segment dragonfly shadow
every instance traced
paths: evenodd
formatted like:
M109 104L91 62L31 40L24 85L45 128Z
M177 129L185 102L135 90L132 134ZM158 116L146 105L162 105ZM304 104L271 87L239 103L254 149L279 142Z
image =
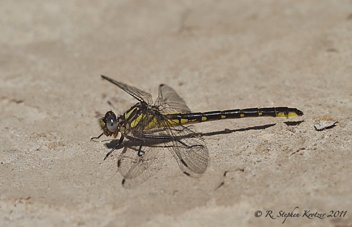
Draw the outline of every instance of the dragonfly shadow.
M283 122L288 126L294 126L299 125L305 121L303 120L299 121L293 121Z
M211 136L227 134L238 132L241 132L255 130L261 130L266 129L272 127L276 125L276 123L272 123L274 124L269 124L244 128L229 130L231 129L220 130L222 131L216 131L205 133L195 133L202 136ZM151 146L161 144L171 140L171 137L168 141L168 139L163 139L147 140L147 143L144 143L143 146ZM118 150L122 148L127 145L128 146L136 146L140 145L140 142L136 141L129 140L128 142L126 141L115 150ZM105 146L110 149L115 148L119 141L120 140L113 140L105 144ZM300 122L293 122L295 123L288 122L284 122L288 125L296 125L301 123L304 121L298 121Z
M253 130L261 130L266 129L272 127L276 125L276 123L272 124L270 124L258 126L248 127L247 128L235 129L233 130L227 129L219 131L211 132L207 133L203 133L200 135L205 136L210 136L226 134L238 132L248 131Z
M106 147L111 149L116 148L118 150L124 147L129 146L137 147L141 145L141 142L139 141L128 139L123 141L122 145L121 143L117 148L116 147L118 145L119 141L118 139L114 139L107 143L105 143L105 145ZM143 145L144 146L151 146L151 147L156 145L163 144L163 143L171 141L171 137L170 139L150 139L144 140ZM136 153L138 150L137 148Z
M116 147L118 145L119 141L118 139L114 139L107 143L105 143L105 146L110 149L112 149ZM118 150L124 147L125 145L125 141L117 147L116 150ZM135 143L132 145L137 145L137 142L133 141L130 142L134 143L133 142Z
M232 130L228 129L223 130L219 131L212 132L206 133L201 133L202 136L210 136L226 134L238 132L248 131L253 130L261 130L266 129L272 127L276 125L276 123L272 123L274 124L269 124L258 126L249 127L245 128L237 129ZM301 120L303 121L294 121L282 122L284 123L288 126L293 126L301 124L301 123L305 121Z

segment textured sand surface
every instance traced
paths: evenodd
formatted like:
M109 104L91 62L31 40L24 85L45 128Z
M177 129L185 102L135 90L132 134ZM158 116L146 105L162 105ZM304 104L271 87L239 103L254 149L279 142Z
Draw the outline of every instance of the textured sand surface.
M2 0L0 12L1 30L0 43L0 226L9 226L260 226L286 226L352 226L352 148L352 1L302 1L178 1L69 1L16 1ZM295 107L303 111L305 115L294 119L256 118L203 123L195 126L198 131L208 133L205 137L209 151L210 165L201 178L193 179L183 174L171 154L166 152L162 169L142 184L131 189L122 188L121 182L123 178L118 172L117 159L121 150L116 151L106 160L108 138L104 137L100 144L89 139L102 133L98 121L109 109L120 114L137 102L121 90L100 78L101 74L135 86L156 96L158 85L164 83L173 87L194 111L255 107L286 106ZM315 120L325 115L339 122L333 127L319 132L314 129ZM318 217L302 217L305 211L327 213L322 219ZM326 217L332 211L348 211L344 218ZM278 217L280 211L298 213L301 217ZM274 219L265 216L271 209ZM261 217L254 217L258 210L263 212Z

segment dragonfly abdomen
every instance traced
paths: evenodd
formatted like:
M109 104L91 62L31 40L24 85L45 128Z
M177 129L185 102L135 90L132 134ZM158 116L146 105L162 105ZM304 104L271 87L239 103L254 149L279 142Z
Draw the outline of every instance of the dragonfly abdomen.
M295 108L281 107L272 107L270 108L258 108L238 109L218 111L203 112L195 113L179 113L165 114L168 119L170 119L171 124L183 124L208 121L226 119L240 118L255 117L271 117L290 118L304 115L303 112Z

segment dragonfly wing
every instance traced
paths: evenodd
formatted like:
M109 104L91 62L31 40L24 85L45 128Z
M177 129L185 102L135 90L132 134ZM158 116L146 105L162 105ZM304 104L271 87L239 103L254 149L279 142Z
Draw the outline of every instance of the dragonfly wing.
M141 102L147 102L145 103L150 104L153 102L152 97L150 94L132 86L130 86L121 82L116 81L110 78L103 75L101 77L106 80L114 84L129 94L136 99Z
M178 163L179 166L183 173L192 177L198 177L206 171L209 161L209 156L207 147L205 142L202 138L200 134L195 132L188 127L182 125L178 125L171 128L167 120L161 120L161 123L164 127L165 131L164 133L171 138L168 143L165 143L166 146L171 152Z
M159 92L158 97L155 104L157 106L159 106L161 112L164 113L176 112L185 113L191 112L191 111L182 98L177 94L175 90L167 85L163 84L162 83L159 87Z
M194 177L198 177L206 171L208 165L209 159L208 151L205 143L203 139L198 135L192 135L192 136L176 140L173 141L174 146L171 147L171 151L173 155L177 161L180 168L185 174Z
M140 145L137 145L135 141L128 141L124 151L120 155L118 159L118 169L120 173L124 178L122 183L125 188L132 188L139 185L157 173L161 169L164 162L164 154L163 147L157 146L149 146L147 144L141 148L143 155L138 157L138 152Z

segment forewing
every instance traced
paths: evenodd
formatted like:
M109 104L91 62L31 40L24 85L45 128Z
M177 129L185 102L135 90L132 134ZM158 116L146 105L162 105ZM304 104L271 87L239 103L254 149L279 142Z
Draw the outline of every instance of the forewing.
M155 105L158 106L161 112L164 113L176 112L185 113L191 112L191 111L182 98L177 94L175 90L167 85L163 84L162 83L159 87L159 93Z
M129 94L136 99L141 102L147 102L145 103L150 104L153 102L152 97L150 94L132 86L130 86L121 82L116 81L110 78L103 75L101 77L106 80L114 84Z

